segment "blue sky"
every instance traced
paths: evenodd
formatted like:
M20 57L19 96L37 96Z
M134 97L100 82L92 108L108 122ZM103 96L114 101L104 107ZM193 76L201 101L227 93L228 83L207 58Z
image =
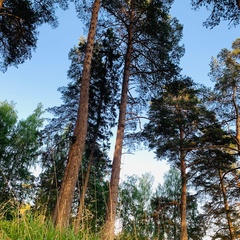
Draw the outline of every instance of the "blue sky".
M18 115L20 119L25 118L32 113L38 103L42 102L45 108L60 105L61 103L60 94L57 90L58 87L68 84L67 73L70 63L68 59L68 53L73 46L78 44L78 40L83 33L83 26L73 10L64 11L58 10L59 20L59 28L53 29L47 25L40 28L39 40L37 46L36 52L33 53L32 59L19 66L18 68L12 67L5 73L0 73L0 101L6 100L15 102ZM207 85L211 85L208 75L209 69L209 64L212 56L216 56L222 48L231 48L232 43L239 35L239 27L229 29L228 23L223 22L217 27L211 30L207 29L202 26L203 22L209 14L204 8L197 11L191 11L190 0L176 0L172 9L172 16L177 17L184 26L182 43L186 46L185 55L181 61L181 66L184 74L190 76L194 81ZM167 165L155 161L153 153L143 152L139 152L134 155L123 155L122 174L140 174L146 172L151 171L160 182L164 173L167 169Z

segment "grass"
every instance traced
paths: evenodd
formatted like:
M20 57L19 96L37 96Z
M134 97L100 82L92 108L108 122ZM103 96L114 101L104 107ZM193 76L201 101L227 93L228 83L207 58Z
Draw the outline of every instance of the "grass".
M59 231L55 229L50 219L45 219L44 215L38 214L34 214L27 206L23 207L15 206L11 203L7 203L7 204L0 206L0 240L100 240L103 233L101 231L98 233L91 232L91 227L87 224L85 224L85 229L81 231L76 235L72 227L70 227L64 231ZM116 236L116 240L141 240L131 234L122 232Z
M26 213L15 217L9 220L3 219L5 218L0 218L0 240L100 240L101 233L91 233L90 229L83 231L79 232L79 234L75 235L72 227L66 230L61 232L55 229L51 221L49 220L44 220L43 215L35 216L30 213ZM131 233L124 233L124 232L116 236L116 240L136 240L147 239L145 238L138 238Z
M33 216L29 214L23 214L25 215L9 220L0 219L0 239L3 240L73 240L77 239L86 240L98 240L98 237L90 234L89 232L84 233L82 232L77 235L74 234L73 229L69 229L65 231L61 232L55 230L53 224L49 221L44 221L41 216Z

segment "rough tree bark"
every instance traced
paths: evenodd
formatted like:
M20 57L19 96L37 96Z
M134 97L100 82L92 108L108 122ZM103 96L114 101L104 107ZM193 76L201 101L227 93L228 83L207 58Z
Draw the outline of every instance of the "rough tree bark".
M81 221L82 223L83 210L85 202L85 197L88 186L91 170L92 163L93 161L95 145L96 145L98 134L100 126L100 122L102 117L101 115L101 111L103 103L103 93L101 93L101 99L98 107L97 118L97 123L95 129L94 137L91 146L91 150L90 154L89 159L87 170L84 178L84 182L82 190L80 197L79 206L77 216L74 223L74 230L75 234L77 234L79 230L80 226Z
M132 0L131 3L130 21L128 28L128 42L126 54L125 59L125 64L124 69L122 86L121 99L119 114L117 133L113 160L111 178L109 188L108 200L107 205L106 221L104 230L103 239L108 240L114 240L114 229L116 214L118 195L119 182L120 178L121 163L122 151L124 135L124 130L125 126L128 95L129 81L130 75L131 57L133 49L133 31L134 9L134 0Z
M228 225L229 232L230 238L232 240L236 240L234 232L234 229L233 224L231 218L230 212L229 212L230 210L227 197L226 189L224 181L224 178L221 170L219 170L219 174L221 190L223 197L224 202L224 206L226 214Z
M237 86L235 86L233 90L233 94L232 99L233 104L236 116L236 140L238 147L237 145L238 149L238 153L240 156L240 117L239 110L236 97L237 93Z
M92 56L97 25L98 17L98 13L100 8L101 0L94 0L92 7L92 14L89 31L87 42L85 59L84 60L82 76L80 92L79 108L78 111L77 120L72 141L72 144L69 152L67 165L65 170L63 179L60 190L58 199L54 211L53 220L55 227L61 230L67 227L69 223L70 216L73 197L76 184L78 176L79 169L82 161L82 156L85 148L85 144L87 131L88 109L89 91L90 79L90 75Z
M0 10L3 6L3 4L4 0L0 0Z
M180 240L188 240L187 223L187 179L186 168L185 155L185 151L182 149L180 149L180 166L182 183L181 196L181 231ZM183 140L184 138L184 132L181 128L180 133L180 139Z
M84 178L84 185L83 183L82 191L80 197L79 205L78 209L77 216L74 222L74 231L76 235L79 232L80 224L82 221L83 214L83 210L85 203L85 197L87 190L90 176L92 163L93 162L94 152L94 145L96 144L93 144L90 155L89 160L87 171Z

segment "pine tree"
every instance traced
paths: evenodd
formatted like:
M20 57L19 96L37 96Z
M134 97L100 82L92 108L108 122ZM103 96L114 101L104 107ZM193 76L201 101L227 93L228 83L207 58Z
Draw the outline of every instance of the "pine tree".
M210 15L204 23L205 26L212 28L220 24L220 22L224 20L228 21L231 25L235 26L239 24L240 16L239 10L240 8L240 4L239 0L230 1L218 0L191 0L192 4L195 9L197 9L204 6L206 7L206 9L211 11Z
M37 28L43 24L48 23L55 27L57 26L57 20L55 14L55 10L58 5L62 8L66 9L68 5L67 1L52 2L47 0L40 1L30 0L0 0L0 39L1 43L0 48L1 55L0 68L1 71L6 71L9 66L17 66L22 63L27 59L30 59L32 55L32 51L36 49L37 42L38 38L38 32Z
M180 239L181 225L181 219L180 215L181 209L180 201L181 195L181 175L179 170L175 168L171 167L169 171L164 175L164 181L163 186L159 184L157 189L151 200L152 209L154 210L153 217L155 224L155 236L159 239ZM202 216L199 212L199 208L196 196L188 193L187 198L187 210L188 230L190 239L202 239L205 234L206 225Z
M239 91L238 87L239 85L239 77L240 64L238 63L240 50L240 39L236 39L232 45L232 51L223 48L216 58L212 58L210 65L211 66L211 70L209 74L211 78L211 80L215 82L213 95L212 95L210 100L214 110L221 120L225 126L225 128L232 136L235 140L236 144L236 150L240 150L240 129L239 98Z
M182 53L182 48L178 45L181 38L181 32L182 28L175 19L169 17L169 11L172 1L143 1L134 0L130 1L104 1L103 6L109 14L110 21L105 22L106 26L114 22L116 23L114 29L118 35L122 42L121 47L123 53L124 63L122 79L122 89L118 122L118 126L113 160L112 173L110 182L107 211L106 217L105 238L109 240L114 238L114 226L116 214L118 195L118 190L120 174L121 158L123 145L124 133L126 125L126 119L134 117L134 113L129 114L128 111L129 102L135 99L130 96L136 94L140 87L130 90L130 85L146 87L147 89L151 88L151 81L158 75L160 80L168 79L177 72L177 64ZM134 103L140 106L139 101Z
M88 131L86 138L86 145L81 166L78 175L78 181L75 192L73 204L72 205L73 215L77 215L77 208L79 204L78 217L75 221L75 231L78 231L84 215L84 203L85 201L88 209L94 216L94 220L97 224L93 224L93 228L99 228L103 220L103 213L105 209L104 196L101 196L107 186L105 178L109 173L110 164L107 155L110 145L111 130L115 125L116 111L118 99L118 74L119 68L117 46L117 42L111 29L109 29L101 34L101 39L95 44L93 53L89 95ZM40 192L38 202L44 202L43 194L41 193L45 185L46 197L51 194L50 189L55 192L49 203L49 209L51 214L53 201L56 200L59 186L62 179L62 173L67 161L67 153L73 139L73 127L76 123L79 94L79 90L81 83L81 72L83 64L82 55L83 57L86 47L86 42L82 38L78 47L74 47L69 54L71 65L68 72L68 76L72 81L65 87L58 88L62 95L63 105L48 109L54 116L44 130L44 134L47 147L43 156L44 171L41 177L44 181L39 186ZM97 211L95 211L95 206L91 206L93 201L97 203ZM100 196L96 199L95 193Z
M181 234L180 239L183 240L188 239L187 226L187 194L188 178L192 171L187 169L194 165L194 153L198 146L198 138L203 135L207 126L212 125L215 120L214 114L206 109L204 105L201 101L201 88L197 88L197 87L190 78L180 78L165 85L158 99L152 99L149 115L149 122L146 126L143 134L148 139L150 148L155 150L157 157L161 159L166 158L175 166L178 167L181 173L181 198L180 202L181 206Z
M83 67L81 86L80 93L79 106L76 124L74 130L73 140L69 151L68 160L64 173L64 176L62 181L58 200L57 200L53 217L53 221L56 227L60 229L66 228L69 223L72 202L74 195L75 186L77 181L78 174L82 160L83 153L85 148L85 142L87 131L88 110L89 104L89 95L90 75L92 56L97 25L98 17L100 6L101 0L94 0L92 7L92 15L90 24L86 50Z

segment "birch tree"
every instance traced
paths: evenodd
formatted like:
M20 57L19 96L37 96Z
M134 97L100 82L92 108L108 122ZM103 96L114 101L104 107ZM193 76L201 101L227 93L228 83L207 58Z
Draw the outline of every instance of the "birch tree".
M44 121L42 117L43 111L40 104L33 113L25 120L18 121L16 111L13 104L6 102L0 102L0 127L1 131L0 136L0 187L1 193L0 202L5 204L12 201L16 206L27 199L33 199L34 180L35 180L34 174L32 173L31 169L37 162L38 157L40 153L40 129L42 126Z

